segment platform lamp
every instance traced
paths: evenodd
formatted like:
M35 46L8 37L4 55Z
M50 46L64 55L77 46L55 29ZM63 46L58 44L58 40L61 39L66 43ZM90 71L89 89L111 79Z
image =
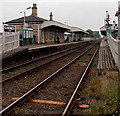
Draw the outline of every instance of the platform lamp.
M25 26L25 22L26 10L31 9L33 7L29 7L27 8L23 11L19 12L22 13L24 13L24 28Z
M23 47L25 45L24 34L25 22L26 10L31 9L33 7L29 7L27 8L23 11L19 12L22 13L24 13L24 25L22 29L22 40L21 43Z

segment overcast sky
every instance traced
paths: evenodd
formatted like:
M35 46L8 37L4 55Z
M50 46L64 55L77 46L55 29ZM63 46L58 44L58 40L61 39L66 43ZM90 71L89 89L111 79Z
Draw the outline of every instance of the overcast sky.
M99 30L100 27L103 26L104 22L105 14L106 10L108 10L112 21L115 20L117 21L117 17L115 17L115 14L118 9L118 1L120 0L33 0L35 1L29 0L9 0L9 3L8 0L0 0L0 17L1 15L0 22L0 32L2 29L2 22L8 21L11 20L22 17L23 15L23 14L19 12L22 11L28 7L32 7L33 3L36 3L38 8L38 16L47 19L49 19L49 17L48 17L50 12L53 12L53 16L54 20L67 24L74 27L79 27L85 30L90 29L95 30ZM31 15L31 9L30 9L26 11L26 16Z

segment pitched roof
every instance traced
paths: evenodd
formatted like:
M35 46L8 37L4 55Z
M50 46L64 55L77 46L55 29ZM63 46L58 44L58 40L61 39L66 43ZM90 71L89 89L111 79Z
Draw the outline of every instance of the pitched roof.
M68 32L78 33L82 33L87 34L89 33L80 28L76 27L71 27L71 30Z
M105 25L101 27L100 26L100 31L106 31L106 26Z
M106 26L104 25L105 26L100 27L100 31L106 31ZM118 28L118 27L116 23L115 29L117 32ZM110 24L112 29L113 29L113 28L112 24Z
M64 24L57 21L51 20L53 21L44 21L41 25L42 30L43 28L51 26L55 26L59 27L69 30L72 28L69 26Z
M33 23L41 23L45 21L47 21L47 20L42 18L31 15L30 16L26 16L25 18L25 22L30 23L30 22ZM22 18L15 19L4 23L8 24L12 24L23 23L24 19L24 17L20 17Z

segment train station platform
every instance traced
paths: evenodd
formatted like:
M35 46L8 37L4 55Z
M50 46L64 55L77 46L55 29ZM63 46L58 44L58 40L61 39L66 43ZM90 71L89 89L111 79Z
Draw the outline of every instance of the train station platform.
M1 60L7 59L14 56L18 56L20 54L27 53L28 52L28 48L23 47L19 47L19 48L14 49L10 51L3 53L2 54L2 59Z
M55 43L51 44L53 43L49 44L37 44L31 45L21 46L18 48L7 52L2 54L2 60L1 58L2 61L12 58L12 59L23 56L23 55L27 55L26 56L30 54L30 53L39 52L54 52L66 49L69 47L67 46L72 47L73 46L81 43L85 41L80 41L78 42L71 42L65 43L53 44Z
M23 48L27 48L29 51L36 50L43 48L56 47L60 46L64 46L72 44L76 44L84 41L80 41L79 42L75 42L61 43L58 44L56 43L46 44L48 43L44 44L37 44L31 45L27 45ZM87 40L86 39L86 41L87 41Z

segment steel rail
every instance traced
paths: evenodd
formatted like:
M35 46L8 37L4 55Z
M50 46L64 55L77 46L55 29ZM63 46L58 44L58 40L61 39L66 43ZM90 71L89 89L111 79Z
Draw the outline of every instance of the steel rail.
M10 71L14 69L19 68L23 66L28 65L32 63L35 63L41 60L48 58L52 56L58 55L58 54L66 52L71 50L76 49L83 46L83 45L88 44L93 41L89 41L89 42L86 43L85 41L82 45L68 49L58 52L45 56L38 59L26 62L12 67L7 68L3 70L0 70L0 72L4 73Z
M7 79L0 81L1 84L2 82L2 84L13 79L19 78L21 76L29 73L30 72L31 72L36 69L47 64L49 64L49 63L54 61L58 59L66 56L70 54L75 52L76 51L78 50L75 50L71 52L66 54L54 59L44 63L40 65L33 68L29 69L28 70L21 73L15 75ZM80 46L78 47L82 47L84 46Z
M79 81L72 95L65 108L62 114L62 116L66 116L69 115L72 108L74 104L75 98L76 100L77 93L83 80L85 77L93 61L98 51L99 47L98 48L94 53L89 63L86 68Z
M12 103L1 111L0 110L0 114L8 114L12 112L16 107L24 102L38 91L38 89L39 89L44 86L53 79L53 77L57 75L61 72L66 68L69 66L79 58L81 57L96 45L96 44L86 50L75 58L65 65L59 69L49 76L44 80L37 85L29 91L23 95L17 100Z

